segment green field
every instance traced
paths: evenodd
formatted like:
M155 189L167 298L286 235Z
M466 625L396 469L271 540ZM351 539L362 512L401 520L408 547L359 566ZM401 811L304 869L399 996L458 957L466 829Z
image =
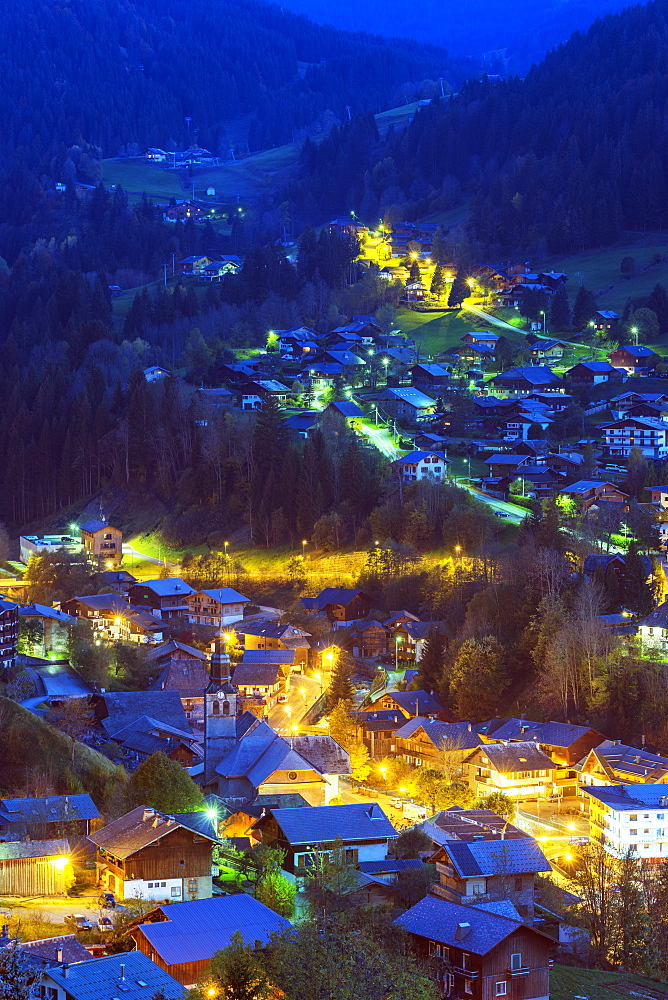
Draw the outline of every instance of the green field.
M578 286L581 282L598 296L598 308L614 310L621 313L627 299L648 295L656 283L668 284L668 234L629 234L629 240L612 247L588 251L568 256L551 258L540 265L540 269L562 271L569 275L569 289L573 300ZM624 256L632 256L637 264L634 276L627 280L621 276L620 263ZM660 264L653 264L652 259L656 253L666 258Z
M281 179L285 170L294 165L299 154L299 145L289 144L248 157L237 162L195 171L193 179L195 183L195 198L217 204L231 202L261 193ZM102 161L104 186L120 185L136 200L143 193L158 199L167 200L173 197L182 199L192 195L192 184L184 189L179 182L180 170L170 170L139 157L128 159L111 159ZM216 190L215 196L207 197L206 190L211 187Z
M430 356L443 352L459 344L461 337L471 331L489 329L489 324L476 316L463 310L436 312L420 312L406 309L399 313L398 324L403 333L415 340L421 351ZM505 336L510 342L520 346L523 341L524 331L519 330L516 332L500 329L495 331Z
M585 997L589 1000L627 1000L631 997L642 1000L668 1000L668 984L620 971L616 972L607 972L588 969L574 968L555 964L550 974L550 1000L571 1000L577 996Z

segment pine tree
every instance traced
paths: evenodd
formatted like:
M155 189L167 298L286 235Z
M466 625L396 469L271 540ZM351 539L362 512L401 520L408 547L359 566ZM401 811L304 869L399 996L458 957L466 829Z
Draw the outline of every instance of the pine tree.
M445 651L445 639L436 625L429 628L422 656L418 663L418 672L416 678L417 689L432 692L439 690L443 679Z
M647 557L643 557L638 551L636 543L632 541L625 559L623 577L623 600L624 606L642 616L648 615L653 609L655 604L655 589L652 582L648 582L648 576Z
M448 303L448 307L459 307L462 303L470 294L470 290L466 280L462 269L460 269L451 287Z
M134 805L147 805L169 813L201 810L204 805L203 796L186 771L179 764L169 759L162 751L153 754L141 763L131 777L129 787L130 796Z
M574 328L578 331L583 331L592 316L596 311L596 298L593 292L581 285L577 293L573 310L572 320Z
M503 663L503 650L498 640L492 636L486 636L479 640L475 639L464 640L452 668L451 679L451 689L458 715L462 718L480 719L492 717L498 710L501 697L507 686L507 678Z
M418 260L414 259L411 264L409 278L410 282L417 282L421 281L421 273Z
M38 986L42 979L43 972L24 957L18 947L18 943L14 940L7 949L0 951L0 1000L32 1000L37 996Z
M663 285L658 283L653 289L647 301L647 306L656 314L661 333L668 332L668 293Z
M441 297L447 286L444 265L440 261L436 266L432 279L430 289L433 296L437 298Z
M194 1000L204 1000L208 997L214 996L232 1000L266 1000L275 993L258 958L250 949L239 932L235 932L231 937L229 945L216 953L211 960L202 982L187 995Z
M329 710L333 709L339 702L352 702L354 695L354 689L351 678L354 665L352 658L347 652L340 650L336 655L336 662L327 694L327 702Z
M569 329L571 324L571 317L567 291L565 285L561 284L552 298L550 313L550 326L553 331L564 331Z

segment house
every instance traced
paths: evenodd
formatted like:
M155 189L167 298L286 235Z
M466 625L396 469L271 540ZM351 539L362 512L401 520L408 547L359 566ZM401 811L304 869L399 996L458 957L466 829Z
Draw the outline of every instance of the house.
M351 627L349 633L352 644L352 655L361 658L373 658L386 653L388 646L388 631L383 624L375 620L354 623Z
M208 282L221 281L227 274L236 274L241 270L243 263L242 259L233 255L229 255L219 260L213 261L205 265L199 272L200 280Z
M462 361L472 364L482 364L487 361L491 361L495 358L495 353L494 349L491 345L482 343L476 344L466 344L459 348L453 349L452 354L457 356Z
M196 659L205 662L207 659L207 654L196 648L173 640L171 640L153 648L147 652L146 657L148 662L155 664L160 670L170 659L187 660L191 660Z
M316 332L309 328L302 326L284 330L273 331L274 334L278 341L278 350L281 355L291 355L296 357L300 357L305 353L310 353L311 345L315 344L318 336ZM304 351L304 346L309 346L309 351Z
M173 657L167 661L159 677L150 685L149 690L160 691L176 691L180 697L187 721L191 724L203 724L204 716L204 691L209 681L208 671L205 662L196 658L184 659Z
M131 925L130 933L139 954L145 956L180 983L193 986L206 972L210 961L215 954L228 946L236 933L241 934L247 947L258 949L268 945L273 934L280 934L291 926L289 921L246 893L161 905L150 911Z
M76 597L62 602L61 610L71 617L78 619L84 619L90 623L97 638L115 640L129 637L125 634L130 631L126 620L132 613L132 609L127 601L113 593Z
M91 960L91 953L77 938L75 934L66 934L55 937L22 942L19 945L21 955L32 965L46 970L51 966L61 967Z
M624 575L626 566L626 555L621 553L591 554L585 558L583 565L583 575L587 578L596 580L603 584L608 581L613 582ZM646 582L651 582L653 577L653 566L651 558L645 554L639 554L639 558L644 569ZM653 616L649 615L650 621Z
M108 524L106 521L93 519L86 522L80 526L81 540L85 551L90 559L94 559L105 565L107 569L116 569L122 558L122 532Z
M307 661L310 647L309 638L309 633L291 624L278 622L274 620L265 620L257 619L235 624L233 631L236 633L237 641L248 651L263 650L292 651L294 655L294 663L297 670L302 670Z
M488 468L488 473L489 477L503 477L509 475L515 475L522 466L529 463L529 457L521 455L506 453L501 452L490 455L485 461Z
M366 361L358 355L349 350L328 350L322 354L318 361L318 365L322 362L340 365L344 371L354 375L357 369L366 367Z
M399 712L407 719L423 716L429 718L442 718L446 710L438 698L434 695L422 690L402 691L404 692L395 691L387 692L375 701L371 710L390 710Z
M590 840L600 842L607 852L617 858L633 855L644 861L663 862L668 858L668 783L650 785L624 784L591 787L583 787L582 791L589 803Z
M181 1000L185 995L184 987L145 955L135 950L75 963L49 963L41 984L42 996L49 1000L120 1000L147 1000L158 995L174 1000Z
M629 497L620 490L616 484L594 480L580 480L560 489L560 495L581 505L583 509L587 510L600 501L622 503L627 501Z
M422 281L409 281L405 287L404 295L401 297L406 301L416 301L424 299L427 291L426 287Z
M20 536L19 541L20 560L27 565L32 555L47 554L53 555L64 552L74 555L80 554L83 550L81 542L77 539L65 534L58 535L28 536Z
M559 722L535 722L522 718L496 719L489 722L476 725L475 729L483 743L496 742L508 743L532 741L551 758L554 764L572 767L586 755L589 751L603 742L606 737L589 727Z
M0 596L0 668L7 670L14 666L18 650L19 618L19 605Z
M373 758L378 758L394 754L395 750L394 733L405 724L405 715L397 709L379 710L366 709L352 713L352 717L355 723L355 729L356 739L364 743Z
M178 690L151 690L140 692L106 692L95 696L94 709L96 718L108 735L113 737L127 726L143 716L172 727L180 732L189 732L189 727Z
M346 422L349 426L355 426L355 422L365 418L364 412L357 404L350 400L330 402L325 409L325 413L331 413L343 417Z
M623 370L630 375L647 368L653 368L660 358L651 348L641 345L636 346L620 346L607 356L610 364L615 368Z
M277 662L252 663L248 662L241 662L235 667L233 675L233 682L243 701L243 709L252 711L259 716L266 715L278 702L279 696L286 691L286 681L289 674L289 667L284 666Z
M482 741L470 722L449 723L426 717L418 716L406 722L394 732L395 754L412 766L420 766L435 769L440 769L446 757L455 771L463 761L464 751L478 747Z
M159 366L151 366L143 370L144 377L146 382L151 382L158 381L165 378L169 378L173 377L173 373L166 369Z
M616 784L633 784L646 785L664 783L668 778L668 758L648 751L614 741L606 740L596 748L592 749L576 768L579 774L580 795L586 787ZM583 801L585 808L589 801L585 795Z
M245 606L251 602L245 597L232 588L218 588L193 592L185 597L186 617L191 623L212 626L218 629L234 623L242 619Z
M448 387L449 383L449 372L443 366L436 364L421 363L414 365L411 369L411 380L414 387L420 390L431 394L435 393L436 395Z
M178 617L186 617L188 608L185 599L194 593L194 589L178 577L165 579L154 579L134 584L130 587L128 598L131 604L136 607L145 609L158 618L168 620Z
M73 880L73 874L69 858L70 847L66 838L55 840L33 840L26 842L0 842L0 895L5 896L31 897L38 896L64 896Z
M544 392L561 392L561 382L548 366L515 366L500 374L493 377L487 385L495 392L502 392L509 396L527 396L539 389Z
M99 883L118 898L129 899L136 897L147 899L179 901L206 898L212 895L211 867L213 846L217 838L202 832L195 832L175 819L155 809L140 805L88 837L97 849L96 865Z
M324 588L316 598L302 598L301 603L306 608L324 615L333 622L346 622L358 620L367 616L371 608L371 598L362 591L348 588L338 587L340 588Z
M421 660L430 631L434 630L445 636L445 624L441 621L425 621L408 620L396 623L393 630L392 640L397 648L398 659L417 663Z
M600 333L607 333L616 328L620 318L619 314L610 310L598 310L593 313L588 325Z
M257 410L262 408L265 403L271 400L279 406L285 404L290 393L289 388L277 380L267 379L251 381L243 387L240 396L241 410Z
M621 380L620 371L608 362L579 362L564 373L563 378L570 386L591 386L610 381Z
M656 460L662 460L668 457L668 422L650 417L626 417L607 424L600 425L598 429L602 431L603 441L608 453L612 457L628 458L631 452L635 448L639 449L644 457Z
M351 864L368 861L381 861L386 858L391 843L396 837L396 831L379 805L375 802L303 808L271 810L253 824L253 830L267 846L280 848L286 852L284 863L285 870L294 873L299 869L312 865L314 856L331 850L339 837L342 842L345 861Z
M467 755L464 762L464 773L473 792L479 797L498 792L520 799L535 799L548 797L553 793L555 765L548 755L531 742L485 744Z
M99 590L108 589L119 596L126 598L131 585L137 582L136 578L132 574L125 570L104 570L94 574L93 579L94 583Z
M68 837L73 838L87 836L91 829L91 822L100 819L100 814L89 794L82 793L68 795L13 798L0 798L0 841L5 842L23 840L45 840Z
M430 825L437 828L443 835L439 840L439 846L450 841L466 842L483 840L487 841L526 838L531 835L508 822L507 816L502 816L490 809L473 809L465 810L458 806L453 806L439 812L431 821Z
M388 885L392 885L397 883L400 874L407 871L416 870L420 871L423 870L424 864L419 858L403 859L386 858L388 859L377 861L364 861L358 863L358 869L366 874L371 875L375 878L380 879Z
M436 411L436 402L434 398L415 388L387 388L374 397L380 411L393 418L404 419L412 423L416 423L426 419Z
M128 724L113 735L113 740L120 745L126 759L138 764L156 752L160 752L184 768L192 768L202 762L204 754L201 738L194 736L190 730L181 730L147 716L141 716Z
M393 466L397 469L404 483L414 482L425 478L441 482L445 479L449 462L443 451L417 451L412 451L393 462Z
M532 344L531 351L532 360L537 361L553 361L562 359L567 349L567 345L558 340L550 339L541 339Z
M203 255L193 255L180 260L177 265L182 276L198 275L203 271L205 267L211 263L210 258Z
M67 656L69 648L70 631L77 623L77 618L57 609L38 604L32 604L18 609L19 618L37 624L41 632L41 637L33 643L31 651L33 655L47 656L51 654ZM0 667L2 664L2 620L0 616Z
M668 601L664 601L647 616L636 623L642 650L653 650L663 653L668 652Z
M482 345L490 347L493 351L501 336L490 331L482 331L478 332L474 331L467 333L458 339L465 344L477 346Z
M557 943L545 934L523 923L510 901L475 906L463 906L428 895L396 919L395 924L410 934L420 959L435 962L439 968L437 974L445 996L468 997L479 1000L502 996L535 1000L549 1000L549 982L550 950Z
M433 884L432 891L439 898L463 905L486 903L502 900L510 900L525 921L532 923L534 916L534 891L535 875L552 870L549 862L532 837L509 839L480 839L467 842L450 840L438 849L432 860L436 865L440 881Z

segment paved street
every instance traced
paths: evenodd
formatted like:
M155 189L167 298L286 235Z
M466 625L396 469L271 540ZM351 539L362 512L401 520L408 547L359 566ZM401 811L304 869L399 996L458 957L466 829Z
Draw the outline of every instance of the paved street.
M400 453L399 449L394 445L391 434L386 427L378 426L377 427L367 424L361 424L359 427L359 433L367 438L382 454L391 459L399 457Z
M317 699L321 692L321 685L316 679L297 674L293 674L290 679L290 684L287 703L277 705L269 712L268 722L281 736L291 735L291 726L298 724L307 710ZM305 693L301 694L302 688Z
M494 511L508 515L498 520L506 520L511 523L518 525L529 515L529 511L521 509L514 505L489 496L474 488L466 484L461 484L474 495L476 499L484 503Z
M23 899L16 897L0 897L0 914L9 918L38 918L55 923L64 924L67 914L82 914L88 918L94 926L100 916L113 916L113 910L103 910L98 906L99 889L94 888L78 897L67 898L47 897L32 897Z

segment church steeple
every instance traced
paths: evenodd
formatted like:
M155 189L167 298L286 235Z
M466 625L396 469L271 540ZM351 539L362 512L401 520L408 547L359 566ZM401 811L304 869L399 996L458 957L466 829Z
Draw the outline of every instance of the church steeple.
M209 671L210 681L208 691L223 689L224 685L229 684L231 687L231 671L230 658L227 649L227 643L224 636L220 634L215 637L212 645L212 649L209 661Z
M215 779L215 767L236 743L237 689L232 683L230 659L227 649L227 641L224 635L220 634L213 640L209 662L209 682L204 695L205 721L204 746L205 766L205 784L211 784Z

